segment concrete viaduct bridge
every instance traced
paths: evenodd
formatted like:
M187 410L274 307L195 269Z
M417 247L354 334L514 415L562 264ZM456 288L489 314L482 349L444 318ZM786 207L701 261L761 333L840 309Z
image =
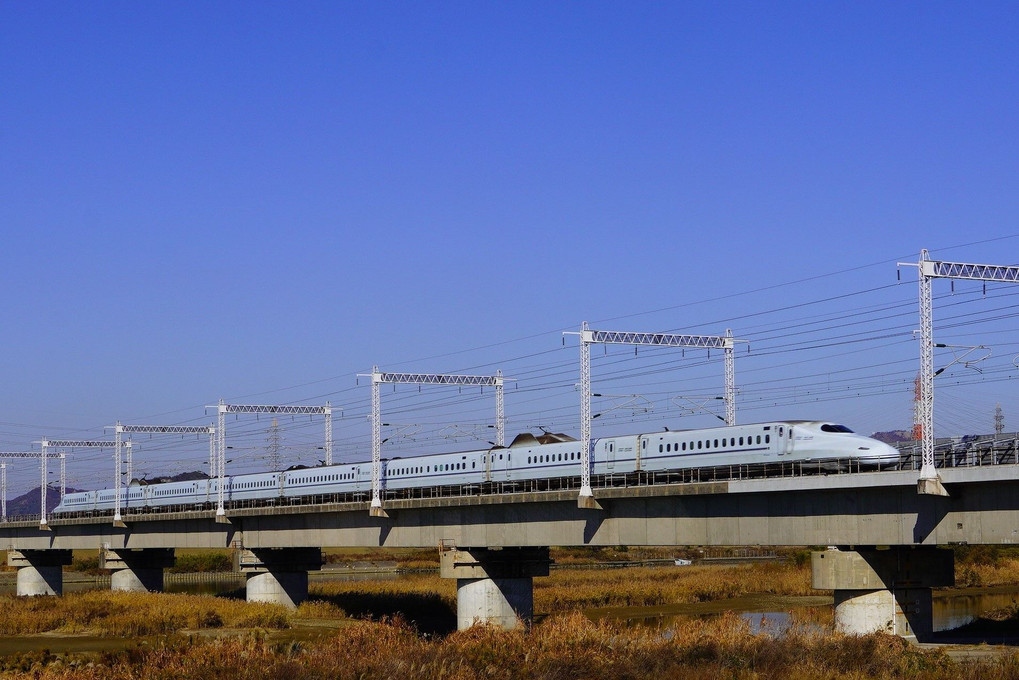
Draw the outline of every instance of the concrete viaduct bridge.
M213 510L155 514L125 514L123 526L115 526L108 517L52 518L46 531L36 522L11 522L0 526L0 538L7 547L9 564L18 568L18 594L60 594L62 565L70 563L72 549L101 549L101 565L112 571L113 588L161 590L163 568L172 565L175 548L235 548L239 569L248 575L247 599L295 605L307 596L308 571L320 569L322 547L408 548L440 547L442 577L458 579L458 623L463 628L479 620L511 627L532 616L532 577L548 574L550 546L674 545L735 546L840 546L813 556L813 587L835 590L836 624L850 633L881 630L923 638L932 632L931 588L953 584L953 554L942 547L955 544L1019 544L1019 463L941 469L941 478L949 496L918 494L916 470L698 481L596 489L597 507L578 507L576 490L472 495L386 501L386 516L371 516L365 502L228 509L225 522Z

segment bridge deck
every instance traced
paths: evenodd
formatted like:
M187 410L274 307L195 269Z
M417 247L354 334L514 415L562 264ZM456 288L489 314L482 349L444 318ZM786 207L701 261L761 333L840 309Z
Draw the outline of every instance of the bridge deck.
M636 545L903 545L964 543L1019 544L1019 465L996 465L942 469L941 474L951 496L947 498L916 495L916 471L871 472L603 488L595 491L603 510L578 509L575 490L564 490L389 500L386 505L389 518L369 518L366 503L329 503L234 509L228 512L229 524L219 524L210 510L126 515L127 528L114 528L108 518L54 518L48 531L40 531L36 522L15 522L0 526L0 541L21 549L59 548L94 549L105 543L114 548L177 547L228 547L242 543L248 547L431 547L446 539L463 546Z

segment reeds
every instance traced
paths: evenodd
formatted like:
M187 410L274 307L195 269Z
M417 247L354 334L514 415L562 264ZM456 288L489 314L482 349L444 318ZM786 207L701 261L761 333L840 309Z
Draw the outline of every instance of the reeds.
M736 615L693 621L668 629L626 628L574 614L553 618L527 632L477 627L429 641L399 622L357 622L322 642L303 644L276 642L258 636L215 640L179 638L106 656L86 666L50 655L2 661L8 671L23 671L45 680L54 678L188 680L286 678L293 680L396 678L403 680L465 680L484 677L493 680L645 680L737 678L851 678L941 680L1015 677L1019 662L1014 655L979 664L957 664L941 652L920 650L895 637L880 634L858 637L791 632L780 638L751 634L745 622Z
M561 613L580 608L615 606L655 606L664 604L702 602L731 598L749 594L793 595L818 594L810 586L810 570L783 563L750 564L650 568L643 567L603 570L577 569L556 569L547 577L534 579L534 611L545 614ZM391 581L326 582L313 584L311 591L314 596L329 599L354 616L369 613L366 606L356 606L354 601L369 600L377 602L396 601L409 597L436 598L455 611L455 581L441 578L436 574L416 574ZM391 614L400 610L391 608L381 612Z
M269 604L253 604L231 599L197 595L93 591L66 595L60 598L44 597L35 598L1 597L0 604L4 612L0 619L0 635L38 634L47 632L76 633L122 637L160 634L178 631L226 627L279 629L290 626L291 616L283 607Z

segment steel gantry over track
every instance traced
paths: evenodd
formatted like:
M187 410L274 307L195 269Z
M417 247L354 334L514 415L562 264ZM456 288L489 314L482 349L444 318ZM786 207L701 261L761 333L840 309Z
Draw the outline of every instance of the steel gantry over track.
M123 433L174 434L208 434L210 447L209 470L209 476L210 482L216 472L215 467L215 426L147 425L124 425L118 422L114 425L115 437L115 478L116 482L114 522L121 522L121 499L120 488L122 476L121 472L122 446L126 447L127 452L126 463L126 474L129 485L133 477L133 441L122 442ZM209 485L207 485L207 501L209 492Z
M332 433L332 418L333 408L329 402L322 406L286 405L253 405L227 404L221 399L218 404L206 408L216 408L218 417L216 426L218 457L216 475L218 479L217 490L217 520L225 519L224 498L224 487L226 454L225 431L227 413L240 414L306 415L323 415L325 423L325 437L324 448L326 465L332 465L333 438Z
M41 452L0 452L0 459L23 459L27 458L40 459L42 493L41 517L45 520L45 490L47 486L47 474L44 462L45 458L61 459L60 499L65 495L66 459L64 453L48 453L44 456ZM7 522L7 476L6 463L0 463L0 507L3 522Z
M725 336L709 336L635 332L606 331L592 330L585 321L579 333L569 332L563 334L580 335L581 365L581 485L579 507L596 508L590 481L591 427L591 396L590 345L595 344L621 344L637 346L656 346L713 349L722 349L724 353L726 424L732 426L736 423L735 404L734 343L746 341L733 338L731 330L727 329Z
M934 364L932 280L936 278L944 278L988 282L1019 283L1019 267L938 261L930 260L928 250L922 249L918 263L898 263L903 266L914 266L918 267L920 327L920 360L919 405L917 417L921 438L922 465L918 482L918 494L948 495L934 466L934 440L933 413L935 369Z
M513 379L503 377L501 370L494 376L457 375L449 374L387 373L378 371L378 366L374 366L370 375L372 390L371 394L372 450L372 498L370 504L370 514L374 516L384 516L381 499L381 422L380 385L384 383L399 384L440 385L495 387L496 403L496 446L504 446L505 436L504 381Z
M42 502L40 527L47 528L45 494L47 470L47 459L54 456L49 455L49 448L115 448L115 442L103 440L52 440L44 439L38 442L41 446L41 469L42 487L41 492ZM61 498L64 493L64 460L62 462ZM116 487L118 494L120 479Z

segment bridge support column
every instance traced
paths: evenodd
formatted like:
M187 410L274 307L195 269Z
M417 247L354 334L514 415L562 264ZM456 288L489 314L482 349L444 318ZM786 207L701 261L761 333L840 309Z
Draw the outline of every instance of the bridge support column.
M483 548L443 549L440 554L440 577L457 579L457 618L459 630L464 630L477 623L488 624L505 629L511 629L530 624L533 617L533 577L549 575L549 552L547 548L517 548L487 549Z
M104 547L99 554L99 568L111 570L111 590L116 591L143 592L162 592L164 585L164 568L174 565L174 549L122 549L112 550Z
M248 602L264 602L280 604L293 610L308 597L308 572L320 570L322 565L322 554L320 548L274 548L272 549L240 549L235 554L236 568L246 575L246 598Z
M57 549L31 550L19 550L9 549L8 554L8 566L17 568L17 578L16 595L21 596L62 595L62 567L72 563L72 551Z
M812 558L812 588L834 590L835 628L842 632L861 635L881 631L921 641L930 639L933 631L932 587L954 585L954 555L951 550L928 548L894 548L885 550L828 551L813 553Z

